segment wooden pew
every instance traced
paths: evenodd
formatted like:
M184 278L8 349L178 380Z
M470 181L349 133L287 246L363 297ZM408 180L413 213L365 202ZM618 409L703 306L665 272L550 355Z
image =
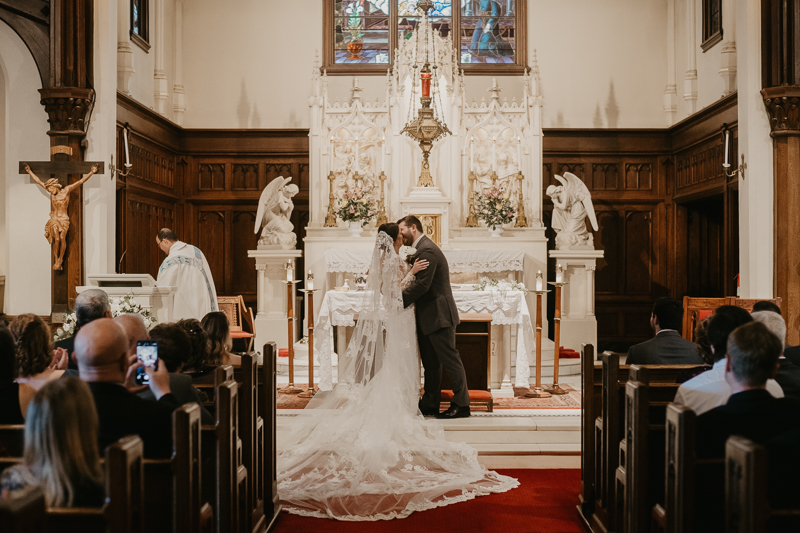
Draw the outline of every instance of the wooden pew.
M692 482L696 460L695 452L696 414L691 409L679 404L672 403L667 407L666 418L665 488L663 504L655 504L652 516L653 522L652 531L664 533L691 533L694 510L694 486Z
M649 413L649 384L646 368L635 365L630 367L630 375L625 387L624 408L624 436L620 444L619 463L615 478L615 497L617 514L616 521L626 533L644 533L648 530L647 484Z
M256 356L250 354L244 354L241 361L240 372L242 381L240 385L239 406L239 432L242 444L242 462L248 473L247 485L248 493L247 500L248 508L243 518L244 522L240 530L257 533L266 529L263 495L263 446L264 422L258 412L258 397L260 393L258 383L258 368Z
M582 400L581 419L581 491L579 495L579 504L578 508L579 514L585 521L588 527L588 518L594 513L595 497L595 482L594 475L595 453L595 421L600 412L593 408L598 407L592 400L594 385L595 347L591 344L582 344L581 396Z
M262 463L263 468L262 479L262 499L264 503L264 513L267 523L267 531L272 530L281 511L277 486L277 395L276 363L278 352L278 348L275 342L269 342L263 346L263 368L261 374L263 382L258 395L259 413L264 422Z
M735 436L729 438L726 444L725 473L726 517L726 533L765 533L769 531L797 531L800 527L800 508L771 508L769 500L769 469L767 449L743 437ZM770 518L777 518L785 520L780 525L774 524L770 527Z
M117 533L143 533L146 513L144 502L143 471L143 444L139 436L128 436L107 447L105 464L107 501L103 507L91 508L46 508L43 494L39 488L32 488L24 492L21 497L0 502L0 531L12 533L30 532L59 533L71 531L79 531L89 533L103 533L110 531Z
M600 356L601 366L595 366L589 358L585 357L583 362L582 399L583 432L582 448L585 455L582 460L583 484L580 509L583 520L595 532L616 531L622 525L618 522L624 510L624 501L617 501L616 494L618 488L616 471L620 463L620 447L624 425L620 423L625 420L624 397L630 366L620 366L618 354L607 352ZM689 369L694 369L695 365L648 365L646 371L649 376L651 394L657 394L649 400L661 415L657 418L663 426L664 413L667 403L673 399L678 387L677 378ZM587 480L593 480L591 486L587 485ZM587 449L593 450L589 454L585 454ZM589 436L589 428L594 434ZM592 375L591 381L586 375Z

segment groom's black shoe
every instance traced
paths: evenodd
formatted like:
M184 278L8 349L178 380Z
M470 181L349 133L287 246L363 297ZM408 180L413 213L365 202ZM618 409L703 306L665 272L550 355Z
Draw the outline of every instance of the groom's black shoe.
M437 419L448 419L465 418L470 416L470 407L466 406L462 407L451 404L450 408L436 416Z
M424 417L430 417L434 416L434 417L439 415L439 411L435 409L424 409L420 401L418 404L419 409L421 413Z

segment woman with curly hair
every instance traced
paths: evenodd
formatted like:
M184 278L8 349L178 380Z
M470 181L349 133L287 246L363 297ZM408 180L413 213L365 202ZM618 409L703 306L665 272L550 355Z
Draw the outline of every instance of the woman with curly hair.
M87 384L74 376L47 383L34 397L30 405L24 431L24 451L21 464L5 470L0 478L0 498L4 498L31 485L41 486L48 507L68 507L101 506L105 498L104 483L98 448L99 421L92 395Z
M17 365L15 353L15 344L12 334L4 323L0 321L0 424L24 424L25 416L29 404L36 392L33 388L26 384L17 383Z
M230 352L233 344L227 317L224 312L212 312L205 315L201 321L201 325L208 335L210 347L209 363L215 366L222 365L233 365L237 366L241 365L241 357Z
M191 355L184 368L184 372L196 374L204 374L216 368L210 361L210 345L208 335L202 326L200 321L196 319L190 318L181 320L176 323L189 335L192 348Z
M51 331L47 324L37 315L30 313L19 315L11 325L10 329L15 341L18 373L17 381L29 385L39 391L47 382L60 378L67 366L68 358L67 351L62 348L53 350Z

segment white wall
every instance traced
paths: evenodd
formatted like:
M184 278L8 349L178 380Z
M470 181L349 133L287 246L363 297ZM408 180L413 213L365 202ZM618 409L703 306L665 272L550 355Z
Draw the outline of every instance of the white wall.
M24 43L8 25L0 20L0 69L4 83L4 101L0 103L5 120L0 125L3 158L0 170L0 185L4 190L3 220L5 240L1 253L3 269L6 275L6 312L13 314L31 312L43 315L50 315L51 273L50 247L44 236L44 228L49 216L49 195L27 176L20 175L18 171L19 161L49 161L49 146L47 116L39 101L39 90L42 86L34 60Z

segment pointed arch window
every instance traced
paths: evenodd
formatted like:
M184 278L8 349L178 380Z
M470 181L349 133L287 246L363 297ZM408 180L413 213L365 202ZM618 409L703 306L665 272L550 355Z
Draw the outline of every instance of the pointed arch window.
M323 66L331 74L383 74L394 61L394 54L401 40L410 38L421 19L422 12L417 0L324 0ZM447 0L433 2L434 6L428 17L444 37L452 36L454 53L465 72L480 74L506 74L521 73L527 64L526 17L526 0Z

